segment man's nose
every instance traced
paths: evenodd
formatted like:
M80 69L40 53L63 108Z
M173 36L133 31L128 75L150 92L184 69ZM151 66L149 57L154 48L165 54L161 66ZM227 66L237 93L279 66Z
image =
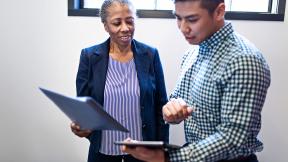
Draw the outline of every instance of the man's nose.
M179 26L180 31L183 33L188 33L189 31L189 27L186 21L185 20L181 20L183 21L180 21Z

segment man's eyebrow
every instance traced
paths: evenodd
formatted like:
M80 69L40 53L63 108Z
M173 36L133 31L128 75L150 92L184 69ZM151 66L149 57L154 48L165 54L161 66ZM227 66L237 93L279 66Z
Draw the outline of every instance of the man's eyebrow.
M182 17L179 15L177 15L174 11L174 16L177 18L182 18L186 19L197 18L199 16L197 15L192 15L194 14L190 15L189 15Z

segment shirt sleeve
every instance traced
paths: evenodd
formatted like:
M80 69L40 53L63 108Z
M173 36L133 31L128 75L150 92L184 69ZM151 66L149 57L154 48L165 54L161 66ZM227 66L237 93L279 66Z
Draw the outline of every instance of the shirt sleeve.
M247 138L252 136L256 137L259 132L261 124L261 112L265 99L268 88L270 84L270 72L268 66L262 58L252 55L242 55L232 61L227 67L222 77L220 84L223 94L221 98L221 123L216 128L215 133L203 138L202 140L189 144L178 150L169 150L169 157L171 162L181 161L194 162L212 162L224 159L232 159L241 156L245 156L250 154L249 150L245 150L244 148L240 155L238 150L247 144L247 139L255 139L253 138Z
M189 67L195 60L193 59L196 55L195 54L195 47L193 47L186 51L182 58L182 61L180 67L180 74L179 76L175 87L171 94L170 93L169 99L174 98L184 98L182 93L184 85L183 84L184 75L186 71Z

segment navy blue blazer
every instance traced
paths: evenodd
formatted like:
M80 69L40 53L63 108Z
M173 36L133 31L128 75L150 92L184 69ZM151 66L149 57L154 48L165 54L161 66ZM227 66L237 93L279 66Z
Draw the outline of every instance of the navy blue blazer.
M169 138L169 126L164 123L162 112L162 106L167 103L167 97L162 67L157 49L134 40L132 42L132 48L140 89L140 102L142 125L142 139L147 141L158 140L168 142ZM103 105L106 76L108 66L110 39L104 42L104 43L83 49L81 53L79 66L76 80L77 96L90 96ZM88 158L88 162L95 162L95 154L99 151L101 142L101 131L93 131L89 137L90 145Z

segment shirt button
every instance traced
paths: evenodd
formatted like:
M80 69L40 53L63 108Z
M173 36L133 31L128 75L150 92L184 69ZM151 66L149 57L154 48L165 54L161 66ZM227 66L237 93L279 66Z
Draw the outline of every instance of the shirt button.
M142 128L146 128L146 124L142 124Z
M144 106L141 106L142 111L144 108Z

